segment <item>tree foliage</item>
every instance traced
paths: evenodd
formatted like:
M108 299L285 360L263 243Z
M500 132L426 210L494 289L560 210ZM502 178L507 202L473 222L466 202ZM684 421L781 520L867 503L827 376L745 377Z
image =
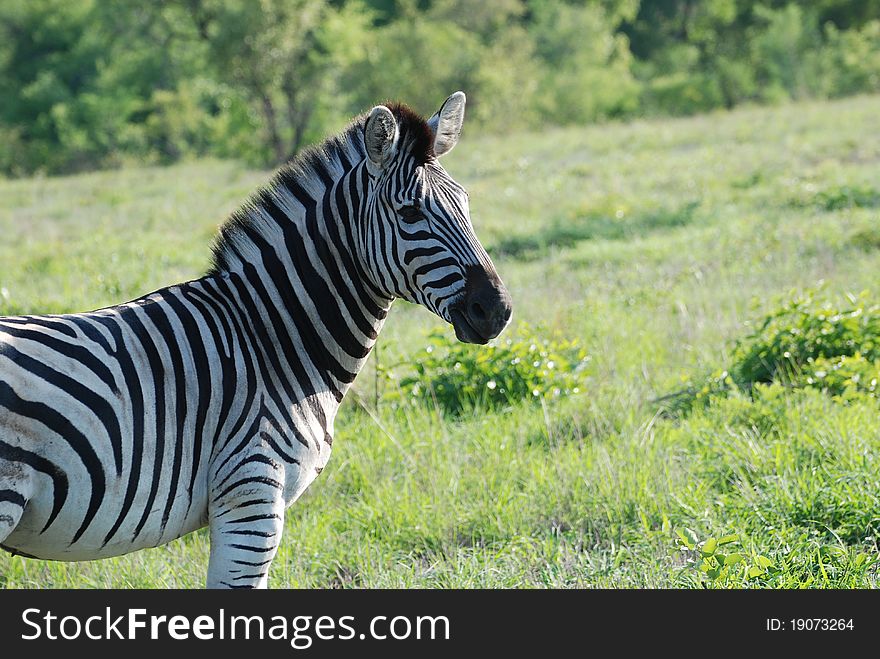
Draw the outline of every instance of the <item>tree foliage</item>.
M688 114L749 102L776 102L790 98L827 97L880 90L880 4L849 0L500 0L158 0L146 4L116 0L4 0L0 12L0 173L65 172L115 165L130 159L158 163L202 155L239 158L261 165L276 164L382 99L404 99L425 113L454 88L469 94L469 125L491 130L586 122L648 114Z

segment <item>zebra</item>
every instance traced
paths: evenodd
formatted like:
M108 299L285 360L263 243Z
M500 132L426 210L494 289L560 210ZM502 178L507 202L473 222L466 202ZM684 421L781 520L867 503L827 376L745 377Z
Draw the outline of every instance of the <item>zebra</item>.
M459 341L483 345L500 334L511 320L512 299L472 228L467 191L450 177L438 161L457 144L464 119L466 94L456 91L429 120L402 103L385 103L354 119L343 132L292 158L224 222L214 242L212 266L203 277L158 290L130 302L86 313L0 318L0 547L16 555L51 560L93 560L158 546L207 526L210 546L206 585L210 588L266 588L269 568L281 540L285 511L326 466L332 446L334 419L341 401L366 361L395 298L420 304L452 325Z

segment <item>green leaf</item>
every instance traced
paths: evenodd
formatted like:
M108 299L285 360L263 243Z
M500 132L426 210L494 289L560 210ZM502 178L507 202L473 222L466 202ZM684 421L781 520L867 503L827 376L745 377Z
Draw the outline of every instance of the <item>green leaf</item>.
M718 541L718 545L723 545L731 543L737 541L738 537L737 535L729 535L721 537Z
M744 560L742 555L738 553L733 553L726 556L725 561L725 565L736 565Z
M763 569L765 569L773 565L774 565L773 561L764 556L760 555L756 559L759 566Z
M754 566L749 569L747 573L749 578L753 578L761 576L764 574L764 570L756 566Z
M681 529L676 529L676 533L684 546L691 550L694 549L695 543L690 540L689 536L684 533Z
M705 556L709 556L713 555L717 546L717 540L714 538L710 538L706 540L701 549L701 553Z

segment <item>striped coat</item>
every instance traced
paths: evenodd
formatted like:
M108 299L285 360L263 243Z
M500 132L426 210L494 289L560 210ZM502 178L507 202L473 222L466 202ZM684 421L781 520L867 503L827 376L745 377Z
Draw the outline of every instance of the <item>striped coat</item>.
M452 324L460 340L483 344L501 332L510 319L511 300L471 227L466 192L450 178L437 160L456 144L464 116L465 96L458 91L427 122L403 105L378 106L339 135L289 162L223 226L215 246L214 266L204 277L155 292L125 304L81 314L0 318L0 546L13 553L55 560L90 560L160 545L206 525L210 528L211 551L207 584L212 587L263 587L282 534L284 511L328 464L337 407L370 353L394 298L420 303Z

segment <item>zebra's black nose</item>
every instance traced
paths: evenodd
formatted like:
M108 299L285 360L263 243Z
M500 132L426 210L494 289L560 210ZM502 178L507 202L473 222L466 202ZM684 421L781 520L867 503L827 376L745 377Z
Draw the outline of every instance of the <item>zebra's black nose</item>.
M512 307L509 294L499 280L473 291L465 299L465 310L466 318L471 327L477 331L479 335L487 340L494 338L499 335L506 326L512 313Z
M465 294L460 302L450 311L457 338L463 342L484 344L499 335L507 325L512 315L512 303L509 293L497 274L480 267L472 266L466 272Z

